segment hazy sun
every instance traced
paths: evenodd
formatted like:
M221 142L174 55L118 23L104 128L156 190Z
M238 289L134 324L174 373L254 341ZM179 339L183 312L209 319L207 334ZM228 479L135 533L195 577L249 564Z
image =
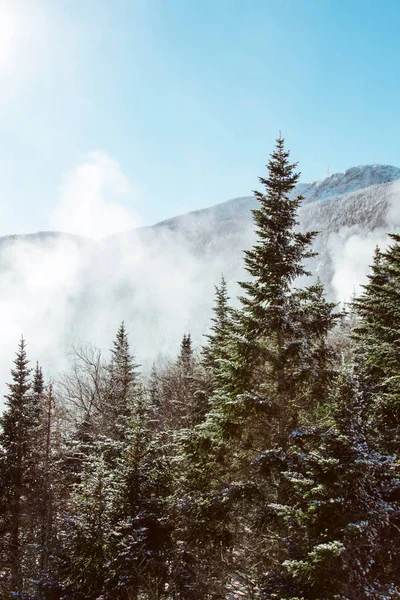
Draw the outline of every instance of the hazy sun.
M10 6L10 2L0 2L0 70L8 69L11 66L13 57L17 48L18 35L19 31L19 25L17 16Z

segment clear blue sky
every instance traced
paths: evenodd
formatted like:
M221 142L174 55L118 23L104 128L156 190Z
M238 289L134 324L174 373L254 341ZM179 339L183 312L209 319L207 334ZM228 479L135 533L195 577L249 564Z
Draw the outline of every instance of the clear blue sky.
M51 214L59 202L67 177L95 151L112 158L131 185L131 191L117 200L145 224L252 192L262 174L277 133L281 129L305 180L321 179L329 172L341 171L358 164L376 162L400 165L400 35L400 2L396 0L112 0L0 0L0 75L0 234L49 229Z

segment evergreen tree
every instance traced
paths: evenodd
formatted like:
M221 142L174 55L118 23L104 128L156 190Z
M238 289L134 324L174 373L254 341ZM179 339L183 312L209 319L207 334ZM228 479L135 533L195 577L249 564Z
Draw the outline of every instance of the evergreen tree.
M152 407L147 404L144 394L138 393L129 422L129 435L128 442L118 462L114 480L117 487L112 499L112 534L110 540L111 555L105 587L105 598L116 599L147 597L156 600L163 597L167 575L166 551L169 545L169 529L166 523L164 506L170 479L169 467L163 456L163 449L157 436L153 440Z
M123 440L125 436L124 430L125 424L130 415L131 410L138 387L138 365L135 363L134 358L130 351L128 336L124 323L122 323L119 328L111 352L111 360L109 366L109 382L108 391L106 395L104 412L103 416L105 421L104 429L114 438Z
M191 334L184 334L180 346L178 357L175 361L169 361L159 376L161 405L161 418L166 429L181 429L193 426L204 419L208 406L208 395L209 379L204 369L201 365L192 347Z
M318 413L325 404L325 391L332 374L333 356L326 339L337 318L333 313L334 305L325 300L323 287L319 282L302 288L294 287L300 277L311 275L304 263L316 255L310 248L316 232L301 233L297 229L297 212L302 200L302 196L292 197L299 175L295 171L296 165L289 162L289 152L285 150L283 138L279 138L267 166L268 177L259 179L265 189L264 193L254 192L260 206L253 211L256 228L257 240L253 248L245 253L245 266L251 277L249 281L240 284L246 293L241 299L241 307L233 313L226 326L224 353L218 385L213 394L210 422L212 428L215 421L222 427L224 438L241 438L241 461L251 460L251 454L269 446L277 445L283 447L287 444L288 434L296 425ZM221 308L226 303L221 294Z
M41 396L44 392L45 385L44 380L42 369L37 361L36 366L34 373L34 376L32 388L33 393L37 395L37 396Z
M399 487L396 475L397 466L395 458L388 459L370 448L366 434L365 406L362 395L350 376L344 375L332 399L332 422L330 426L314 426L293 431L287 451L266 450L253 464L267 475L283 476L287 489L286 502L269 504L264 516L265 528L279 534L280 550L279 560L267 572L262 593L264 599L294 600L302 598L310 600L332 600L340 598L351 600L400 598L397 550L397 527L400 514L398 502L387 502L388 496L396 494Z
M229 341L223 363L224 372L210 402L212 407L207 423L209 436L221 454L221 442L215 440L218 430L222 436L222 455L227 459L220 461L219 476L221 482L229 482L231 545L231 586L236 594L258 594L263 573L271 563L278 560L281 552L279 538L273 531L266 534L263 523L266 506L271 502L284 503L287 487L282 476L272 479L264 474L251 472L248 466L252 459L263 450L286 451L290 433L296 426L315 420L328 402L327 392L332 376L332 353L327 343L327 334L334 325L333 304L326 302L321 284L317 283L301 288L294 287L299 278L311 275L304 264L315 255L311 248L315 232L302 233L297 230L297 212L302 200L302 196L292 197L299 175L295 172L296 164L289 163L289 152L285 151L283 138L279 138L268 165L268 177L259 179L265 188L264 193L255 192L260 207L253 211L258 239L252 249L245 253L245 266L252 279L241 284L245 294L241 299L241 307L234 312L226 337Z
M2 471L4 476L3 499L7 500L3 510L4 558L5 564L9 561L10 577L4 582L8 587L9 593L13 592L16 597L33 598L44 598L53 538L54 521L53 506L53 494L57 488L53 457L56 445L54 438L54 403L51 386L46 392L41 368L37 365L31 386L29 379L30 372L26 355L25 342L22 337L12 375L14 382L9 385L10 393L6 398L8 407L3 416L3 430L1 442L4 451L1 462ZM13 565L13 559L18 560L18 565Z
M394 243L383 253L376 250L368 285L364 285L364 292L353 304L359 319L359 324L355 331L356 351L356 368L364 384L364 392L369 399L369 416L378 448L390 452L398 453L400 449L400 351L399 343L400 335L400 235L390 235Z
M206 336L207 342L202 352L202 358L204 366L210 371L214 384L216 388L223 384L226 373L226 363L229 359L229 344L232 331L232 311L229 305L229 300L226 281L222 275L219 287L215 285L215 302L213 310L214 314L212 318L211 332Z
M63 599L86 600L94 600L100 597L104 590L104 584L107 574L107 565L109 558L111 529L110 524L110 514L114 489L113 475L104 459L101 445L94 448L84 463L80 482L74 485L72 493L67 503L59 534L63 541L57 560L59 583Z
M32 471L30 456L32 452L31 441L31 432L37 428L37 422L31 420L35 413L36 403L32 401L29 362L27 357L25 340L22 336L14 362L15 367L11 371L12 383L8 384L9 392L6 396L5 410L1 418L0 446L2 447L1 464L2 477L4 486L1 491L4 511L2 515L2 561L6 568L6 574L2 584L11 593L20 597L24 590L24 582L23 567L26 556L26 549L24 542L30 511L29 501L35 475Z
M51 525L51 490L52 482L50 476L51 448L52 410L53 399L51 385L48 394L46 393L43 373L41 368L37 362L34 370L31 391L31 411L30 450L27 465L31 475L31 482L29 498L29 525L25 529L25 543L28 549L24 568L25 576L30 578L32 593L42 599L43 581L48 562Z
M183 600L199 600L206 598L225 599L225 585L230 562L228 553L232 550L229 512L232 507L230 490L221 490L219 477L221 470L218 460L218 439L203 422L193 428L182 430L178 439L172 446L173 453L171 460L172 487L167 506L172 533L171 537L172 545L168 558L169 570L169 582L168 587L172 598Z
M150 405L156 409L160 407L160 396L159 381L159 377L157 369L155 363L153 363L150 375L148 386L148 392Z
M280 445L286 444L286 433L298 416L298 408L294 409L290 400L299 397L298 389L302 387L302 397L310 381L318 377L323 381L328 373L329 353L325 344L326 334L334 324L333 306L324 300L322 287L318 284L295 290L293 285L297 278L310 275L304 262L316 255L310 248L316 232L300 233L297 229L297 212L303 199L300 195L291 197L300 174L295 172L296 164L289 163L289 152L284 150L284 141L280 136L268 164L268 178L259 178L266 192L254 192L260 206L253 211L258 240L251 250L245 252L245 266L251 277L251 281L240 283L246 294L241 298L242 308L237 314L237 341L238 349L237 374L233 373L234 391L240 394L249 394L260 402L266 402L276 414L279 424L274 437Z
M153 363L150 375L147 384L147 395L149 408L150 420L154 431L159 431L163 429L162 410L162 398L161 379L159 371L157 368L155 363Z
M191 334L184 334L181 342L179 360L184 369L189 371L193 364L193 351L191 338Z
M37 543L39 554L36 564L38 573L38 598L48 598L51 590L55 587L53 573L55 560L56 534L56 523L59 512L59 506L65 495L65 485L60 467L62 455L59 426L55 398L53 392L53 386L51 382L46 389L42 388L42 408L39 463L40 467L39 489L37 511Z

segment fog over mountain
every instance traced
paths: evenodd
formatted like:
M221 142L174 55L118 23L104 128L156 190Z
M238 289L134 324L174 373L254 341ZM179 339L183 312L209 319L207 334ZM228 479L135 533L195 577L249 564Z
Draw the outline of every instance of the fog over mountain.
M124 319L139 361L146 366L160 354L170 354L176 351L183 333L190 331L196 343L200 343L207 329L213 300L214 286L224 273L233 299L239 291L236 282L245 277L242 264L243 250L250 247L255 239L251 210L257 205L254 197L243 197L167 220L150 227L142 227L95 241L66 233L44 232L21 236L8 236L0 239L0 305L2 345L0 364L1 382L7 380L13 354L22 332L27 340L31 361L39 360L49 376L66 367L71 344L87 340L105 351L109 348L119 323ZM310 264L311 271L324 282L329 297L339 302L348 300L365 280L375 245L384 247L388 242L387 232L400 232L400 168L384 165L366 165L332 175L321 181L299 184L296 191L305 197L299 217L301 229L320 231L314 246L321 255Z

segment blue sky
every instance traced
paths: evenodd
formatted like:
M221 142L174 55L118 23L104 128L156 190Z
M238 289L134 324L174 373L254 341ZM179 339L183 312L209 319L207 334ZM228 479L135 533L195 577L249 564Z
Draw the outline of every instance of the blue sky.
M36 0L0 0L0 235L58 228L97 237L128 226L153 223L164 218L250 193L255 187L280 129L305 180L314 180L355 165L376 162L400 165L400 111L399 44L400 3L396 0L276 0Z

